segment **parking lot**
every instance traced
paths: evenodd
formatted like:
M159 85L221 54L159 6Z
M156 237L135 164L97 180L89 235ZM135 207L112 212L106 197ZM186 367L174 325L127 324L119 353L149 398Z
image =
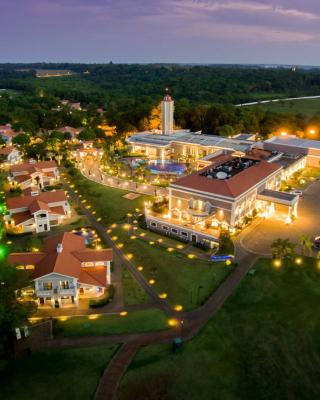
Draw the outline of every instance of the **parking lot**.
M320 181L315 181L305 190L299 202L298 213L298 218L289 225L285 224L283 215L279 217L275 216L265 220L259 219L254 224L243 231L236 240L247 250L258 254L267 256L271 255L270 247L272 242L279 238L285 239L288 238L291 242L298 243L300 236L304 234L309 236L313 240L316 235L320 235Z

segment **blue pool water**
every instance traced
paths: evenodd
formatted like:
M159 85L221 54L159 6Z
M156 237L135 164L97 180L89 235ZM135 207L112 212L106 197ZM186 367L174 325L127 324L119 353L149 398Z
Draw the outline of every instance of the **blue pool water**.
M186 169L186 165L184 164L169 160L154 160L149 163L151 173L154 174L166 174L181 175L185 173Z

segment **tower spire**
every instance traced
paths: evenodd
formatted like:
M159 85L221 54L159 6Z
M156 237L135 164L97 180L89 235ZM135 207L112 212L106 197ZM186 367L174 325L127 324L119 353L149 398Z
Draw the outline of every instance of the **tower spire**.
M161 105L162 117L162 134L165 135L169 135L173 133L174 131L174 102L169 92L169 88L165 88L165 94L162 101Z

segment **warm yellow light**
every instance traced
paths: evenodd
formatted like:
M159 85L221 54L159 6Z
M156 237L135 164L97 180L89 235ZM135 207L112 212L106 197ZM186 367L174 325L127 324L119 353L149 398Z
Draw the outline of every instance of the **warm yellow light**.
M163 239L159 238L161 239L158 239L158 242L161 243L163 242Z
M166 299L167 297L167 293L160 293L159 296L160 299Z
M128 314L128 312L127 311L123 311L118 314L123 317L123 316L127 316Z
M185 247L183 245L179 244L176 246L178 249L182 249Z
M117 236L112 236L112 240L116 241L118 238Z
M151 245L154 245L154 241L149 241L150 246Z
M124 244L122 243L118 243L117 246L119 248L123 248L124 246Z
M95 320L101 317L101 314L92 314L88 316L88 319L91 320Z
M302 258L299 257L295 259L295 263L298 265L301 265L303 261Z
M127 230L130 229L131 225L129 224L124 224L123 227L123 229Z
M111 225L111 228L116 228L117 227L117 223L116 225L115 223Z
M62 316L58 318L59 320L59 321L63 322L68 320L70 318L67 316Z
M188 254L188 258L191 259L193 259L197 257L193 254Z
M155 280L154 279L150 279L149 282L150 285L154 285L155 284Z
M136 239L136 237L137 236L133 235L131 236L130 237L131 241L132 240Z
M282 263L280 259L276 259L273 261L273 265L277 268L281 267Z
M168 252L173 252L174 250L174 248L170 247L168 248L167 249Z
M146 235L146 233L142 233L141 232L140 237L145 237Z
M174 327L178 325L178 320L171 318L173 319L169 319L168 321L168 325L172 327Z
M283 136L287 136L289 134L285 131L283 131L279 133L281 134L279 135Z
M133 258L133 254L131 253L129 253L126 255L129 260L131 260Z
M143 269L143 266L139 266L136 268L140 271L144 270Z
M38 252L40 250L37 248L32 248L32 252Z
M182 305L175 305L174 308L174 310L179 312L183 310L183 309Z
M314 129L310 129L309 132L309 134L313 135L316 134L316 130Z
M228 261L227 259L225 263L228 267L229 266L233 263L232 262L229 258Z
M108 234L112 232L112 229L108 229L107 232Z

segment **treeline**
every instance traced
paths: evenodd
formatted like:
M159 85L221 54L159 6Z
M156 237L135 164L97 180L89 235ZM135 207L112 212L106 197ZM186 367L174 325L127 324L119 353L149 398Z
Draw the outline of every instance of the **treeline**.
M295 72L285 68L271 69L252 67L232 67L177 65L128 65L46 64L30 64L0 64L0 88L9 89L13 92L0 97L0 124L8 122L33 132L42 129L54 129L65 126L96 128L103 122L116 126L118 134L148 129L148 121L153 110L159 104L165 87L169 87L176 102L175 118L177 126L195 131L201 130L205 133L227 135L243 131L252 132L261 132L264 136L284 125L293 131L304 129L310 122L307 116L292 113L285 115L281 115L252 108L235 108L232 104L268 98L320 94L320 70L299 70ZM69 69L75 72L74 76L57 78L35 78L37 68L50 69ZM80 103L87 111L71 111L67 107L58 112L54 110L60 103L61 98ZM101 107L106 111L102 117L96 110ZM317 114L312 120L318 120Z

